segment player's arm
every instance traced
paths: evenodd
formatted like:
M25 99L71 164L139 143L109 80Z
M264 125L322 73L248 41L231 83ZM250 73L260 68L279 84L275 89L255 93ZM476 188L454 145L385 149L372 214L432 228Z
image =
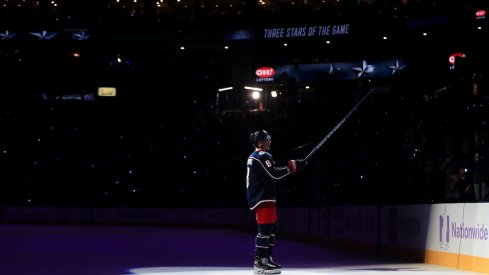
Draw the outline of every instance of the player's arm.
M270 154L266 153L258 160L257 158L257 160L264 171L265 176L273 180L278 180L292 173L288 166L276 166Z

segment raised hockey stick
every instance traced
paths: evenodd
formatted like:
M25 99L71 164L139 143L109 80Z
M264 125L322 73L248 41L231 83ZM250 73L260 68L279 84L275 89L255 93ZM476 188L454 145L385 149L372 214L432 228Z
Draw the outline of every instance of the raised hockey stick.
M331 137L337 130L359 107L365 100L371 94L375 92L384 92L388 91L388 88L371 88L365 95L353 108L328 134L322 139L316 147L312 149L310 153L303 159L306 163L310 157Z

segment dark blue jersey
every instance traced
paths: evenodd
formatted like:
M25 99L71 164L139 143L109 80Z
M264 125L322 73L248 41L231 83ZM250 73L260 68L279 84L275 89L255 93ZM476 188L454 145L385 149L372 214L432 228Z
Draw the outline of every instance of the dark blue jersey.
M247 174L246 179L247 195L247 199L250 210L252 210L262 203L267 202L276 202L276 196L275 181L282 179L291 173L287 166L280 167L276 167L271 154L265 151L254 151L249 157L247 163Z

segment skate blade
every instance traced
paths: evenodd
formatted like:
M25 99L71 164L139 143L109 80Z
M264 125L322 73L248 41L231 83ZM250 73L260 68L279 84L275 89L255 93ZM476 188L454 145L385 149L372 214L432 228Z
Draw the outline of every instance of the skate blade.
M279 269L268 270L260 269L255 268L254 271L255 274L280 274L281 272L281 270Z

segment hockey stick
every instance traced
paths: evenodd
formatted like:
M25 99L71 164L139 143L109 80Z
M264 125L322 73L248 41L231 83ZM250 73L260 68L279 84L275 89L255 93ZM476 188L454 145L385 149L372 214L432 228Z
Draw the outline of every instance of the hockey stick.
M381 92L388 91L388 89L383 89L371 88L366 94L353 108L329 133L322 139L316 147L312 149L310 153L302 160L306 162L307 162L310 157L331 137L337 130L358 108L365 100L368 96L374 92Z

